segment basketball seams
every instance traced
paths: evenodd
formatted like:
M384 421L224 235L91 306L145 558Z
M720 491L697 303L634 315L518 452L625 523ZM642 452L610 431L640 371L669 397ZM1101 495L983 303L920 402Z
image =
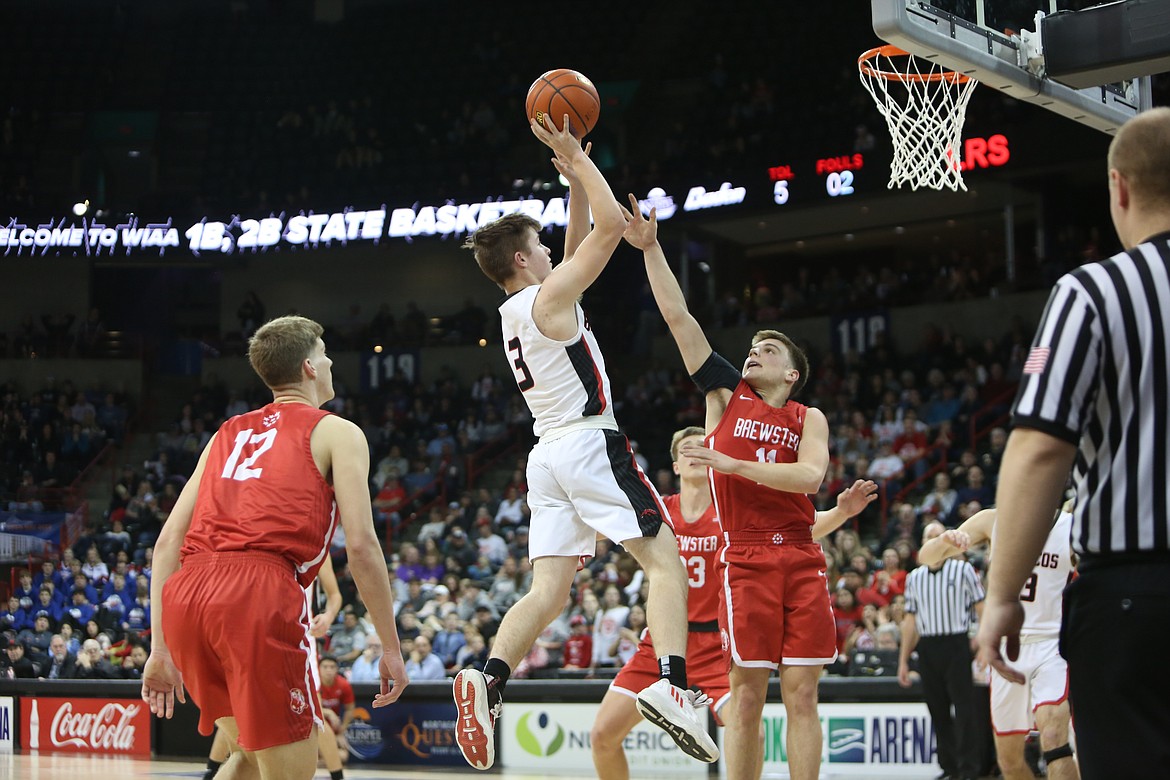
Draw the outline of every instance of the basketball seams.
M534 81L526 97L526 114L533 119L539 114L549 114L558 125L565 114L569 114L571 131L580 131L579 138L591 131L600 113L600 98L593 83L571 69L556 69L545 73Z
M595 106L595 111L600 108L600 102L594 91L587 89L580 85L575 84L559 89L562 95L568 92L581 91ZM582 101L574 100L568 101L575 106L580 106Z
M583 130L582 136L590 130L590 125L580 113L574 104L568 99L564 95L561 90L557 90L556 94L549 102L549 113L553 115L554 122L559 125L566 113L570 116L570 128L574 123L573 116L575 116L579 122L579 127ZM564 110L558 110L554 112L552 108L554 101L559 97L565 106Z

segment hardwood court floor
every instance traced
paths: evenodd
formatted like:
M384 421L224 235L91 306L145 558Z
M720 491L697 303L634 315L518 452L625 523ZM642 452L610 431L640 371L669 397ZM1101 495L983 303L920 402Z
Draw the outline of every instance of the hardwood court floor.
M14 755L0 755L0 778L19 778L23 780L98 780L146 778L183 778L198 780L205 770L205 762L138 759L123 757L89 757L63 754L33 753ZM470 769L375 769L354 766L345 768L346 780L445 780L449 778L486 777L499 780L547 780L546 776L508 772L494 772L483 773ZM596 777L591 767L582 767L580 774L555 776L555 780L583 780ZM330 777L323 768L319 768L315 776L317 780ZM1151 780L1166 776L1155 772L1146 776ZM895 780L891 776L885 775L882 780ZM914 776L920 779L922 775L920 771Z
M0 778L19 778L23 780L105 780L128 778L184 778L196 780L202 777L206 768L205 763L140 759L125 757L89 757L63 754L32 753L15 755L0 755ZM461 770L374 769L354 766L345 768L345 780L442 780L449 778L478 776L494 778L498 780L525 780L542 776L500 772L482 773L469 768ZM582 780L595 777L590 766L588 772L578 775L558 775L556 780ZM314 777L328 779L329 773L321 768Z

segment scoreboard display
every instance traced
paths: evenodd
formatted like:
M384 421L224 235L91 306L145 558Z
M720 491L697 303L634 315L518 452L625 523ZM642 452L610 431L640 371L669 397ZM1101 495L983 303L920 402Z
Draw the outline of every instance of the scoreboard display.
M797 162L784 161L768 168L767 173L772 186L772 200L777 205L806 205L827 199L846 198L860 193L878 194L888 189L887 159L880 160L870 152L850 152ZM1010 142L1004 134L994 134L987 138L975 137L964 139L960 168L963 172L1004 166L1011 158Z

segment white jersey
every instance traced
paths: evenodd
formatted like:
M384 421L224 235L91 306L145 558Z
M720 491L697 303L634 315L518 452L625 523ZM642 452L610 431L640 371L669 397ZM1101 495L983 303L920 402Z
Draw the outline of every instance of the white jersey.
M601 352L580 305L574 304L578 330L569 340L559 341L548 338L539 331L532 317L532 308L540 286L533 285L510 295L500 307L505 354L534 419L533 432L539 438L558 428L588 427L617 429L613 408L611 387Z
M1071 553L1071 534L1073 514L1066 512L1061 512L1049 534L1038 560L1020 595L1020 601L1024 608L1024 619L1021 630L1021 636L1058 636L1061 627L1063 592L1074 572ZM995 527L991 532L994 538Z

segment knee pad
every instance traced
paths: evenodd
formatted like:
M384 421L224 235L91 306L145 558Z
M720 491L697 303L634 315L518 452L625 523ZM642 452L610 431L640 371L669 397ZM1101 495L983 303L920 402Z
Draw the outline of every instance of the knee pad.
M1074 757L1074 752L1068 743L1063 745L1043 752L1042 755L1047 764L1051 764L1060 759Z

